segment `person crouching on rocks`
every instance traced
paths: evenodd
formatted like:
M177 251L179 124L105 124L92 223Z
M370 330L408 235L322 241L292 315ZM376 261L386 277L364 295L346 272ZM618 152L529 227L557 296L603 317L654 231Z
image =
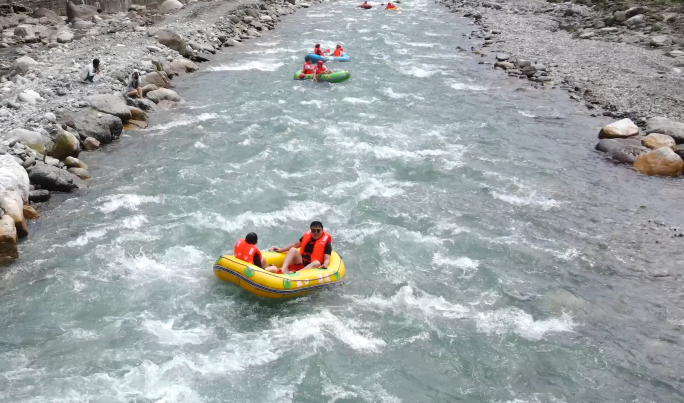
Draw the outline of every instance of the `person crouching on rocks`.
M84 82L92 83L96 74L100 73L100 63L99 59L93 59L92 64L87 66L82 77Z
M143 97L142 89L140 85L139 73L136 69L131 75L128 82L128 86L126 94L127 96L132 97L136 96L142 99Z

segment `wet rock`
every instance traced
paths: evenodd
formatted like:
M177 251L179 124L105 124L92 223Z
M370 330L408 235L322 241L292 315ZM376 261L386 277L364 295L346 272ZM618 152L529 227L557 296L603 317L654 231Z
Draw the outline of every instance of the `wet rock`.
M625 138L635 136L639 134L639 129L630 119L626 118L621 120L614 122L602 128L599 134L599 138L603 139L606 138Z
M70 192L82 186L81 180L75 175L65 170L50 165L39 163L29 171L29 177L30 181L44 189L51 191Z
M5 262L9 260L18 258L18 251L17 244L18 238L16 228L14 224L14 220L8 215L3 215L0 219L0 262Z
M131 112L132 120L143 121L148 121L148 116L143 110L133 107L129 107Z
M23 213L23 202L21 197L18 192L10 191L2 191L0 194L0 207L5 213L11 217L15 225L18 237L21 238L28 236L28 228Z
M97 140L102 144L106 144L111 142L121 134L122 128L122 121L118 117L103 113L99 113L92 111L82 111L70 113L64 116L61 121L78 132L81 137L85 139L91 137Z
M25 219L30 220L34 220L39 218L40 216L38 212L32 207L28 205L24 205L23 208L23 215Z
M684 161L672 149L665 147L640 155L634 163L634 168L639 172L646 175L657 176L680 176L684 168Z
M639 155L649 152L650 150L642 146L638 140L634 139L602 139L596 146L597 150L607 153L608 157L618 162L630 164L634 163Z
M153 73L146 74L140 77L140 84L143 88L148 86L153 85L159 88L165 88L166 84L160 74L156 72L151 72Z
M59 130L59 131L54 140L54 144L50 153L51 156L59 160L64 160L68 157L78 157L81 150L79 139L73 134L64 130Z
M42 154L44 154L46 145L48 141L41 133L24 129L14 129L7 134L7 138L17 140L23 144L37 151Z
M147 128L148 124L146 121L140 121L131 119L124 124L124 130L131 131L136 131Z
M184 6L183 5L182 3L176 0L165 0L161 5L159 8L159 12L163 14L169 13L170 12L174 10L180 9Z
M654 117L647 120L646 128L645 130L647 134L656 133L666 134L674 139L677 144L684 144L684 123L673 121L665 117Z
M78 167L67 168L68 172L69 172L77 176L81 179L84 180L89 179L91 178L88 171L86 169Z
M92 137L87 137L83 142L83 146L85 150L89 151L93 151L99 149L100 147L100 142L96 139Z
M507 62L503 61L505 62L498 62L493 66L501 68L505 70L510 70L515 69L515 65L513 63Z
M0 155L0 191L8 191L17 192L21 197L23 202L28 202L29 185L30 185L28 176L23 167L16 162L12 156L8 154Z
M178 73L183 72L189 73L197 71L200 67L189 59L181 58L180 59L176 59L171 62L171 66L174 71Z
M86 99L92 108L101 112L116 116L122 120L125 121L131 118L131 113L122 95L118 94L98 94L86 97Z
M646 147L650 149L655 150L663 147L667 147L672 149L673 151L677 151L677 146L674 139L668 135L657 133L651 133L642 140L642 144Z
M97 10L94 6L88 5L83 4L79 5L74 4L72 1L68 1L66 6L67 22L72 23L78 21L91 21L96 14L97 16Z
M64 161L65 165L69 168L75 167L80 168L88 169L87 165L83 162L77 158L73 157L66 157Z
M46 18L45 19L44 21L40 21L43 25L47 23L45 21L54 25L59 25L64 24L64 21L58 14L51 10L46 8L38 8L33 12L32 17L40 19Z
M632 7L625 11L626 18L628 18L628 19L641 14L645 14L648 10L647 8L638 6L639 7Z
M31 70L36 68L38 64L35 60L28 56L23 56L15 60L14 70L17 74L21 75L25 75Z
M175 91L163 88L148 93L147 98L152 101L158 104L160 102L165 100L175 102L180 102L181 98Z
M32 202L44 202L49 200L51 196L49 191L44 189L40 189L36 190L31 190L29 193L29 201Z

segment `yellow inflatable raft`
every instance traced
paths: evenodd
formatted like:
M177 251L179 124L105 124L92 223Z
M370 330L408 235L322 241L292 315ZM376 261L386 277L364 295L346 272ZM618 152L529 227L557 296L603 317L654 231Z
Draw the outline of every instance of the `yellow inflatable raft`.
M328 269L317 269L303 270L285 275L272 273L246 262L236 258L232 255L223 255L215 263L213 267L214 274L221 280L234 283L245 290L261 297L274 298L286 298L300 296L321 289L341 284L345 276L345 266L340 256L333 251L330 260ZM261 255L266 258L268 265L272 264L278 267L282 266L285 254L264 251Z

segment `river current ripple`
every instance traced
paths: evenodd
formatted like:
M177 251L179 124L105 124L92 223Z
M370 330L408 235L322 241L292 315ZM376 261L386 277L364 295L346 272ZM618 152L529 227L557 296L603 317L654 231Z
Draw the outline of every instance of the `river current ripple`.
M361 11L350 1L330 2L299 12L259 39L224 53L204 71L177 83L187 102L174 111L155 113L152 129L127 135L101 152L84 155L93 175L91 190L50 204L21 247L21 259L0 274L0 401L7 402L566 402L682 402L682 296L675 277L654 277L681 267L681 244L648 220L665 220L668 226L683 225L674 213L681 200L681 187L676 181L643 177L605 161L591 149L600 121L584 118L561 91L535 90L476 64L469 54L454 53L455 46L467 47L468 22L425 0L406 0L401 12ZM261 300L213 277L212 262L249 230L259 233L261 248L286 244L299 237L313 218L323 220L347 266L347 285L283 303ZM352 80L336 85L292 81L304 53L317 41L328 49L341 42L354 59L344 66L352 72Z

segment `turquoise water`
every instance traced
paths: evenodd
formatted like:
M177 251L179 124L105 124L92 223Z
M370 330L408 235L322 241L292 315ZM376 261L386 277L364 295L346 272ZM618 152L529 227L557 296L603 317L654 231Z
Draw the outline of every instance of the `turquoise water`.
M602 121L583 117L562 91L537 90L478 65L468 54L454 53L455 47L472 45L461 36L472 29L468 22L425 0L402 2L402 12L362 11L349 1L325 3L286 18L275 31L221 55L201 72L179 81L178 89L187 102L175 110L155 113L149 131L131 133L101 152L84 155L93 177L89 191L52 201L21 246L21 260L3 269L0 281L0 400L16 402L647 402L682 401L681 292L676 277L650 276L681 267L681 244L652 220L666 220L669 226L682 225L674 207L681 200L678 182L642 177L605 161L591 149ZM250 230L259 233L259 247L282 246L299 238L314 218L323 221L348 268L345 286L285 302L261 300L215 278L211 269L214 260ZM292 81L305 53L318 41L327 49L340 42L354 59L346 64L329 63L330 68L349 68L353 78L339 85Z

